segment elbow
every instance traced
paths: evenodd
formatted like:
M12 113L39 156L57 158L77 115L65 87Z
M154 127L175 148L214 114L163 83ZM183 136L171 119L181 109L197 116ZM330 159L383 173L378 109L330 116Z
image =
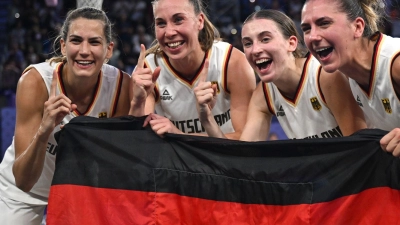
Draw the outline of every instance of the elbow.
M34 186L25 182L18 182L16 178L15 185L16 183L16 187L17 187L24 192L29 192L32 188Z
M29 192L31 190L35 183L33 183L26 179L22 176L18 176L14 170L14 167L13 169L13 173L15 181L15 183L16 187L25 192Z

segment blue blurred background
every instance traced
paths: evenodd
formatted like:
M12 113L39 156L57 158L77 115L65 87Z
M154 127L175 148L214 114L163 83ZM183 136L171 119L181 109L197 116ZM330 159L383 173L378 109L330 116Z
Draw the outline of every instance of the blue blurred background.
M52 44L66 15L69 10L76 8L76 1L68 0L58 0L56 5L49 5L47 0L0 0L0 107L1 113L0 121L1 125L0 134L0 162L6 149L10 144L13 136L15 123L15 92L17 83L23 69L30 64L41 62L52 56ZM152 26L153 20L151 1L137 0L103 0L103 7L114 25L115 39L114 53L109 63L131 73L136 64L140 49L139 43L144 43L148 48L154 39ZM299 27L301 10L304 0L204 0L207 12L212 22L216 25L225 41L229 42L242 51L242 46L240 41L241 25L245 18L254 11L266 8L276 9L284 12L295 21ZM399 0L386 0L388 19L383 32L392 36L400 37ZM271 129L271 139L283 139L287 138L274 117Z

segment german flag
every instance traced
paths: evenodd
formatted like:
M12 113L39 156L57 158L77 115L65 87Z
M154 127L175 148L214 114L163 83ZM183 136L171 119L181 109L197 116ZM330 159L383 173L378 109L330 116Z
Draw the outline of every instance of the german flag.
M265 142L245 142L213 138L184 135L169 135L161 139L150 130L142 128L143 118L124 117L107 119L100 119L82 116L74 119L57 134L58 146L56 168L50 192L46 223L51 225L78 224L92 225L125 224L186 224L190 225L205 224L209 225L268 224L321 225L325 224L346 225L360 224L375 225L393 225L400 224L400 159L382 151L378 142L386 132L379 130L364 130L349 137L322 139L285 140Z

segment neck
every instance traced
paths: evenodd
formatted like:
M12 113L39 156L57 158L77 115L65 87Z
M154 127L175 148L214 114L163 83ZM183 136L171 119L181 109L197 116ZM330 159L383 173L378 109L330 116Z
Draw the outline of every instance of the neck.
M69 69L67 65L64 65L61 76L63 83L67 96L74 104L81 105L86 105L90 103L94 95L94 91L95 91L98 80L98 76L84 77L78 77L72 74Z
M274 83L278 88L281 93L281 94L290 99L294 99L295 96L298 88L306 58L294 58L291 62L289 66L284 70L282 75L280 75L280 79L275 81L274 82Z
M206 53L200 49L194 51L189 55L184 58L180 59L169 59L170 62L174 69L179 72L179 74L189 80L191 80L196 74L202 64L203 61Z
M374 62L372 62L376 40L370 40L367 38L362 38L360 44L351 50L351 55L350 60L346 60L345 64L339 68L339 71L356 81L361 87L365 89L369 87L371 69Z

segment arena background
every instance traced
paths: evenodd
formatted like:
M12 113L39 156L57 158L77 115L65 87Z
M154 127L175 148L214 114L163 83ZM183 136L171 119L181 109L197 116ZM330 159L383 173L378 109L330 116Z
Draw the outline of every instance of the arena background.
M4 152L11 142L13 136L15 123L15 95L16 85L22 71L27 65L40 62L52 56L52 43L68 11L77 7L77 2L69 0L32 0L28 1L20 0L0 0L0 107L1 111L0 118L1 127L0 132L0 161L2 160ZM140 49L139 43L144 43L148 48L154 39L152 25L153 17L150 1L138 0L103 0L103 8L114 25L115 39L114 53L109 63L131 73L136 64ZM281 10L288 15L299 25L301 8L304 2L303 0L204 0L207 12L212 22L216 25L225 41L229 42L242 51L240 38L241 26L242 21L253 11L268 8ZM400 37L400 14L399 0L386 0L388 19L382 31L388 35ZM270 134L279 139L287 139L276 119L274 117Z

